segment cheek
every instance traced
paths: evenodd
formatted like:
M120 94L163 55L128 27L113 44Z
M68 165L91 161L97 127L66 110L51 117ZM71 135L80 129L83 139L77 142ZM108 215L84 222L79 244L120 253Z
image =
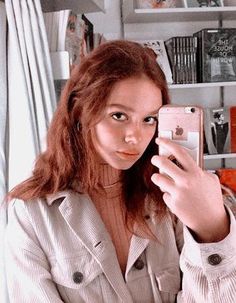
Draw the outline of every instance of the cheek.
M144 135L145 141L144 139L147 148L147 146L148 146L152 139L155 135L156 131L156 129L149 129L151 130L147 130L145 133L145 137Z
M94 132L94 136L95 146L105 147L108 149L112 148L113 147L115 143L119 141L121 136L121 130L117 128L117 129L113 127L109 127L106 125L97 125L95 128Z

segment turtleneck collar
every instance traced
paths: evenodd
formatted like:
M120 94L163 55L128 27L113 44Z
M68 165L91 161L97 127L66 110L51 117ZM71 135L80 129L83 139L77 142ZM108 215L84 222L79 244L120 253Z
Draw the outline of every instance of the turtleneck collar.
M104 189L111 187L116 184L121 182L121 172L123 171L114 168L107 164L102 164L104 163L98 165L100 166L98 168L99 172L99 182L102 186Z

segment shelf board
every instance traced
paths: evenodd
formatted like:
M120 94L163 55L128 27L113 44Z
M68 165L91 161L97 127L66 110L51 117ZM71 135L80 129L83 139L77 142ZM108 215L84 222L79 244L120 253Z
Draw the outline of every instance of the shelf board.
M228 153L226 154L220 154L204 155L204 160L208 160L219 159L234 158L236 158L236 153Z
M101 11L105 12L104 5L104 0L85 0L87 1L81 0L55 0L51 1L45 0L40 0L43 12L50 12L69 9L73 10L73 12L80 14L85 13L89 13L94 12Z
M236 13L236 6L220 7L213 7L201 8L197 7L191 8L164 8L160 9L156 8L152 9L134 9L134 1L125 1L123 5L123 23L143 23L166 22L174 22L197 21L211 21L223 19L226 20L231 20L235 19Z
M232 86L236 86L236 81L230 81L226 82L218 82L200 83L182 84L170 84L168 85L169 89L179 89L192 88L196 88L219 87Z

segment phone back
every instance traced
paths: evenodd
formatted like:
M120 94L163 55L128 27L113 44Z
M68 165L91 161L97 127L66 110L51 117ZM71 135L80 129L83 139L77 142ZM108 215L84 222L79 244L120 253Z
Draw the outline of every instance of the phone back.
M160 108L158 116L158 136L168 138L172 140L176 143L183 146L197 163L201 168L203 165L203 112L202 108L195 106L184 106L166 105ZM160 148L158 153L161 155L170 156L166 151Z

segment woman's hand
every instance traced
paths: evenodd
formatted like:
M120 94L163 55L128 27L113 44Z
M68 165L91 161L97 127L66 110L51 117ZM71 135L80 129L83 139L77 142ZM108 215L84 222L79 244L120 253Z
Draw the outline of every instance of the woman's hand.
M156 143L171 153L181 165L182 168L179 167L165 156L153 156L151 161L162 173L152 175L152 180L163 192L163 198L165 203L176 216L188 227L192 230L195 237L199 242L217 242L223 239L229 232L229 220L224 205L219 181L217 176L201 169L184 148L172 142L170 139L156 139Z

